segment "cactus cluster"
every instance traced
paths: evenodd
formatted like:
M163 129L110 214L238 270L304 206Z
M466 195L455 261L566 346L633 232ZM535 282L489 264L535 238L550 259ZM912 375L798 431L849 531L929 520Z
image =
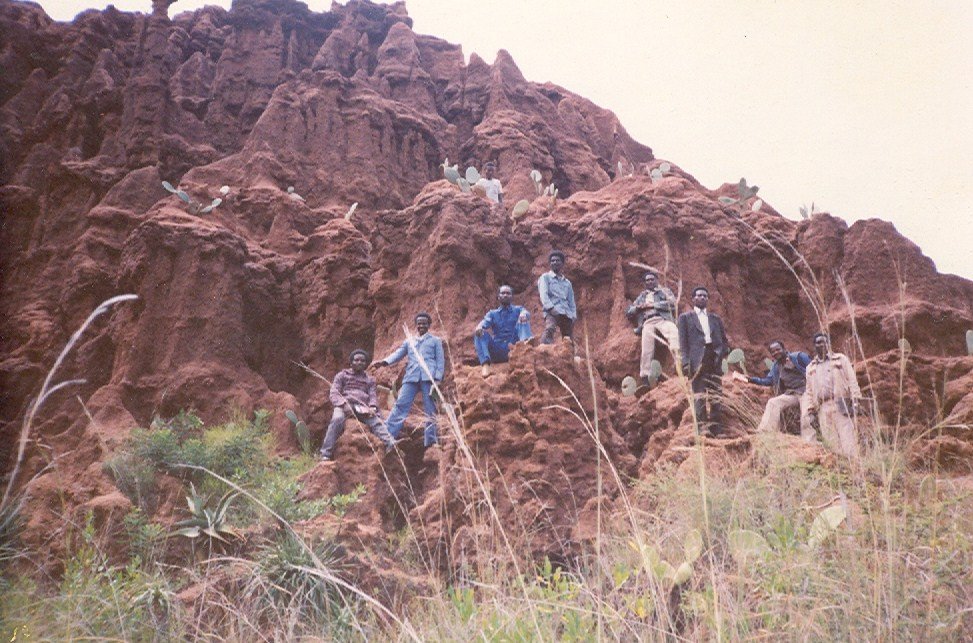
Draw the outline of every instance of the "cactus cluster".
M295 412L291 410L286 410L285 415L291 422L294 428L295 435L302 450L305 454L312 454L311 442L309 429L304 421L299 419Z
M719 197L719 201L726 205L738 205L742 204L755 196L760 188L757 186L748 186L745 178L741 178L737 185L738 198L734 199L730 197ZM762 199L757 199L751 206L751 210L755 212L759 211L763 204Z
M665 161L657 167L652 169L649 174L653 184L660 183L664 176L665 176L671 172L671 165Z
M815 205L813 200L809 209L806 205L800 206L799 210L803 220L809 220L812 216L818 212Z
M531 204L526 199L522 199L516 203L512 211L512 216L514 220L518 219L527 213Z
M471 193L474 185L480 180L481 176L476 168L472 166L468 167L465 172L465 176L460 175L457 164L449 165L449 160L447 157L442 165L445 180L459 187L462 193Z
M676 566L662 558L654 547L644 545L634 542L630 542L630 547L640 554L650 573L660 582L666 582L674 586L681 585L691 578L694 564L703 553L703 540L699 529L692 529L685 536L683 542L683 549L684 559Z
M222 204L224 198L229 194L230 188L225 185L221 187L219 191L221 196L213 199L206 205L201 202L193 201L186 192L181 189L174 187L169 181L162 181L162 187L167 191L175 195L188 206L190 212L197 215L210 213L214 209Z
M532 169L529 176L535 188L536 195L541 196L544 190L543 179L542 175L540 171L536 169Z
M286 190L289 197L294 200L302 202L305 202L305 198L296 192L294 186L288 186Z

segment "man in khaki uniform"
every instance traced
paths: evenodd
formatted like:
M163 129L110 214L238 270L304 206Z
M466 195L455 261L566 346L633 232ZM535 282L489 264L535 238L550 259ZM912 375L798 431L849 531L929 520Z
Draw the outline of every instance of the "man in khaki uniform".
M676 298L670 289L659 285L657 273L648 270L643 277L645 288L638 296L627 310L626 315L635 325L635 333L641 335L640 384L648 387L651 371L651 364L654 358L657 333L672 353L678 352L679 340L678 330L674 320L676 308Z
M822 332L814 336L815 357L807 367L806 377L805 405L808 410L811 425L820 430L825 445L830 449L855 461L859 459L859 445L854 417L860 413L861 392L850 360L844 354L831 352L828 337Z

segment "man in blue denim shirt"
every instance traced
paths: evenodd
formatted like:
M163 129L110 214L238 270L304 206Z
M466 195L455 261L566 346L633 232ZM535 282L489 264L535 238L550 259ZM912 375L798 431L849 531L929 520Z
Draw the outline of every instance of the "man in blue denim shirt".
M549 255L549 263L551 270L541 275L537 284L544 316L545 325L541 340L541 344L552 344L554 340L554 334L556 330L560 329L562 337L572 339L574 323L577 317L577 312L572 283L562 273L566 257L560 250L554 250Z
M435 416L436 407L431 395L434 382L438 383L442 381L445 367L444 348L440 338L428 333L431 322L429 313L421 312L415 318L417 337L406 339L400 347L388 356L372 365L392 365L408 355L406 368L398 398L386 423L386 427L393 438L397 438L412 406L415 396L421 391L426 419L424 435L424 446L428 448L439 443Z
M501 306L488 312L474 331L474 345L479 362L482 366L484 377L489 373L489 363L501 363L509 361L509 345L521 341L526 341L532 337L528 311L523 307L512 304L513 293L511 285L504 285L499 288L497 299Z
M810 355L803 352L787 352L780 340L775 340L766 345L774 363L765 377L747 377L737 373L733 375L734 379L743 380L753 384L771 387L775 396L768 401L758 427L758 432L779 432L782 428L782 414L786 409L800 407L800 419L801 435L805 440L812 441L815 437L815 431L811 426L807 405L803 400L806 384L806 370L811 361Z

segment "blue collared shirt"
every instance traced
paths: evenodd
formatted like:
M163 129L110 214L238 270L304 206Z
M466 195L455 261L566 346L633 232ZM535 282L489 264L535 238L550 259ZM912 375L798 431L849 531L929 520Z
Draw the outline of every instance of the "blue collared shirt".
M479 326L485 330L491 329L495 340L510 343L516 343L519 339L516 327L522 314L529 320L529 315L524 307L515 305L497 307L487 312Z
M779 386L781 375L780 362L774 361L766 377L749 377L751 383L772 387L776 390ZM807 353L801 352L792 352L787 354L787 357L800 373L806 377L806 370L811 361L810 357Z
M545 312L550 313L564 315L572 319L576 319L577 313L572 283L562 275L557 275L552 271L548 271L540 276L538 280L538 289L542 306Z
M427 332L411 341L407 340L397 349L381 361L390 365L397 362L408 354L408 359L404 376L402 382L413 382L430 381L428 375L419 362L415 351L417 351L437 382L443 379L445 367L445 361L443 345L441 339Z

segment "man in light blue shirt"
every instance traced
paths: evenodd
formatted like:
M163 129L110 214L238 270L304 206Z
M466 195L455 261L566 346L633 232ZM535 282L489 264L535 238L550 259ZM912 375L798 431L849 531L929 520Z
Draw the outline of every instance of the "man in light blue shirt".
M544 311L545 328L541 340L541 344L553 344L555 330L559 329L563 338L572 339L574 323L577 317L577 312L572 284L562 273L565 262L565 254L559 250L553 250L549 255L549 263L551 270L541 275L538 281L538 289L542 307Z
M529 319L529 312L523 307L512 304L513 293L511 285L502 285L499 290L497 298L500 306L487 312L483 319L474 331L474 345L479 362L482 366L484 377L489 373L488 364L493 363L501 363L509 361L509 345L521 341L526 341L532 337Z
M408 355L406 368L398 398L386 423L386 427L393 438L398 438L416 395L421 391L426 419L423 444L426 448L439 444L435 415L436 407L431 395L434 383L442 382L445 366L444 348L440 338L428 333L431 322L429 313L421 312L415 318L417 337L406 339L401 346L388 356L372 365L392 365Z

